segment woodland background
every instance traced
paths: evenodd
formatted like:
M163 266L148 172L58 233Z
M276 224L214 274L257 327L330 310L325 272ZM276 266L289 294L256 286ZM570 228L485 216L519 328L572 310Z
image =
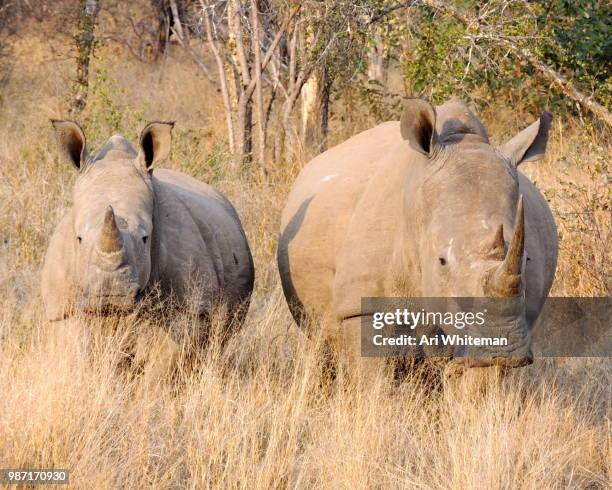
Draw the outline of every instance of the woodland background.
M437 104L457 96L479 113L494 142L501 143L532 122L543 107L555 114L546 159L520 166L546 196L556 218L560 240L560 255L553 296L601 296L610 294L610 198L611 8L609 2L548 0L303 2L252 0L214 2L187 0L0 0L0 413L0 467L67 467L74 487L262 487L539 488L543 487L608 488L610 481L610 361L605 359L548 359L503 376L494 370L474 370L460 379L447 380L432 367L417 369L400 382L386 376L367 387L341 373L332 382L322 374L319 339L306 339L294 326L280 289L274 257L281 210L295 177L310 157L360 131L388 119L398 119L404 96L422 96ZM49 118L73 118L82 125L93 153L116 131L135 141L147 120L176 120L172 156L167 165L215 185L234 202L251 243L256 267L256 288L246 323L222 352L214 341L205 351L196 370L180 369L173 379L148 380L143 370L124 368L135 337L145 339L145 362L155 362L165 323L197 328L197 319L190 313L159 312L158 319L78 319L60 327L44 322L39 290L40 266L50 235L70 202L75 172L59 160Z

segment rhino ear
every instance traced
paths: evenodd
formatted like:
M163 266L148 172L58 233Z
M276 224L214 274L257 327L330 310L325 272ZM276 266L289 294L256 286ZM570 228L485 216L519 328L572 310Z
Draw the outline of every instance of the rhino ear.
M513 138L502 146L501 151L511 162L516 168L521 162L535 161L542 159L545 153L548 139L548 135L552 119L552 114L546 111L542 111L539 119L520 132Z
M413 149L425 155L430 156L438 144L438 137L435 129L436 123L436 112L434 107L428 102L424 100L416 98L409 98L404 103L404 109L400 120L401 134L404 140L407 140Z
M140 137L140 149L138 161L144 168L148 170L154 165L168 158L171 148L171 133L175 122L154 122L147 125L142 131Z
M85 136L81 128L77 123L72 121L54 120L52 118L51 122L55 130L60 153L63 159L71 164L78 169L82 170L88 162L88 155L86 147L86 141Z

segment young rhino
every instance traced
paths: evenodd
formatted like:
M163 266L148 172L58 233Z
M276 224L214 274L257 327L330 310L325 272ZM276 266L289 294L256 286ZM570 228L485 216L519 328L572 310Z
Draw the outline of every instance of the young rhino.
M510 339L506 348L492 350L477 359L458 349L453 353L459 363L470 365L499 364L513 368L531 362L530 334L553 282L557 255L557 238L554 220L545 198L516 167L522 162L538 160L544 156L551 116L547 113L500 148L493 147L481 122L462 102L452 101L435 108L424 100L407 99L400 122L386 122L353 137L311 160L297 177L281 219L281 234L278 250L278 264L284 292L296 321L308 313L333 319L323 325L328 342L359 353L361 317L371 317L375 312L361 310L361 297L398 296L434 298L481 297L508 298L516 308L498 319L501 333Z
M94 159L88 156L84 133L76 123L68 121L53 121L61 153L79 172L73 192L73 207L68 210L52 236L45 258L42 274L42 293L47 315L50 320L64 319L74 312L130 312L150 286L158 285L163 295L173 294L179 301L195 295L196 305L201 315L206 315L219 300L224 301L230 314L237 313L242 317L246 312L253 286L254 270L249 246L236 211L225 197L210 186L178 172L152 167L169 156L173 123L151 123L141 133L138 152L123 136L113 135Z

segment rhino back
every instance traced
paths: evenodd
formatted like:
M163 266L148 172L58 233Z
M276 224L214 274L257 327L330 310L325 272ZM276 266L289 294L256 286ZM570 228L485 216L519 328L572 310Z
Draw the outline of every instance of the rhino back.
M162 280L170 281L174 285L188 281L190 275L198 268L209 274L210 286L215 285L229 300L242 301L251 293L254 276L253 262L248 243L237 213L231 204L223 195L207 184L175 171L160 169L153 172L153 182L156 201L156 210L155 225L158 230L156 238L159 254L155 265ZM191 269L185 267L187 259L192 262Z
M392 266L389 256L394 255L397 242L388 232L397 229L401 210L401 188L410 171L410 163L419 158L401 138L398 122L387 122L359 134L313 159L301 172L290 194L281 221L281 231L277 258L284 292L296 321L302 314L304 309L332 312L337 316L339 310L353 309L354 305L343 305L343 299L377 294L384 285L380 282L381 270Z
M348 182L361 189L367 182L369 178L377 169L377 162L383 155L402 142L399 130L399 122L393 121L383 123L375 127L357 134L338 145L322 153L310 161L301 171L293 186L281 219L281 227L285 226L304 201L317 194L324 191L328 182L340 180Z

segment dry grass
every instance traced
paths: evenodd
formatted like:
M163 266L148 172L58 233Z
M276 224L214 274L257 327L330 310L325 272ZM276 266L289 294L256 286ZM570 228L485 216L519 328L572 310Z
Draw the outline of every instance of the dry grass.
M146 66L104 49L96 63L99 75L84 121L94 148L117 127L133 138L145 119L177 119L173 165L216 185L232 199L241 215L254 253L257 273L256 290L246 324L224 351L210 346L195 371L179 369L178 380L147 377L147 369L124 368L133 338L145 338L145 357L155 360L163 338L157 322L127 318L119 321L84 319L49 326L43 319L38 285L40 265L49 235L69 201L74 174L58 161L47 118L63 116L71 65L50 55L47 40L32 38L21 40L15 55L30 62L17 65L7 86L2 87L0 123L0 467L69 467L75 488L282 487L364 488L369 487L447 488L610 488L610 362L602 360L546 360L502 378L493 370L474 370L464 377L438 384L418 368L399 384L386 375L366 385L342 374L332 383L323 376L317 339L307 341L294 327L281 294L275 267L274 254L280 209L300 164L277 165L268 183L259 183L248 171L236 176L227 170L219 98L180 58L170 57L164 66ZM525 169L551 197L563 237L559 270L554 289L556 295L606 294L609 257L606 240L611 221L597 194L608 171L606 139L571 121L556 120L547 160ZM490 133L500 137L511 134L522 122L492 110L484 119L497 122ZM361 129L334 122L336 139ZM580 229L572 205L597 226ZM193 325L193 318L184 313L172 322ZM603 163L603 173L593 170Z

